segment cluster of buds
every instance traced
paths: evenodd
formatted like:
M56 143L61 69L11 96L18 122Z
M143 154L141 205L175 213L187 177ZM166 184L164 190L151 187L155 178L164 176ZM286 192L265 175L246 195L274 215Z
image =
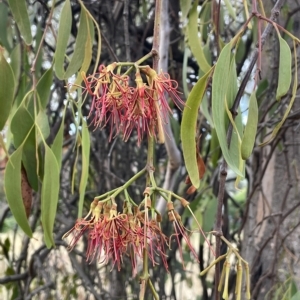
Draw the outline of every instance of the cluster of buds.
M72 239L67 249L71 251L83 235L87 233L88 243L86 254L87 261L91 262L94 260L107 264L109 261L120 270L126 256L131 260L133 275L136 275L138 270L138 262L148 258L154 267L162 261L167 271L168 269L167 254L166 249L170 248L170 244L173 237L178 243L181 257L183 261L180 239L182 237L198 262L198 256L191 244L189 237L178 215L170 203L168 207L169 219L174 224L174 233L168 236L163 233L160 226L161 216L157 213L155 218L150 218L151 201L149 197L146 202L141 206L133 206L126 202L121 213L117 213L117 205L114 203L102 202L95 199L92 203L88 215L84 218L78 219L74 227L62 237L65 238L72 234Z
M139 145L145 133L151 136L156 137L159 142L164 142L164 136L163 125L167 120L168 115L171 111L168 103L167 94L178 107L185 105L179 96L177 91L178 85L175 80L171 80L169 74L165 73L158 73L148 66L140 66L134 65L136 70L135 77L135 84L131 86L131 80L127 73L121 73L122 63L115 63L106 66L100 65L98 73L87 76L83 75L86 90L92 97L92 103L89 116L92 118L92 124L96 127L104 128L106 125L110 126L110 140L116 135L121 133L125 142L130 137L133 130L137 130L138 142Z
M200 277L204 275L214 266L222 260L225 259L218 287L218 292L222 292L223 290L222 297L225 300L229 300L229 282L231 267L231 255L233 254L237 257L236 272L236 281L235 292L237 300L241 300L242 298L243 271L245 271L245 283L246 287L245 294L245 299L251 299L250 288L250 277L249 266L247 262L243 259L235 248L222 236L221 238L229 247L228 252L220 256L216 259L205 269L200 273Z

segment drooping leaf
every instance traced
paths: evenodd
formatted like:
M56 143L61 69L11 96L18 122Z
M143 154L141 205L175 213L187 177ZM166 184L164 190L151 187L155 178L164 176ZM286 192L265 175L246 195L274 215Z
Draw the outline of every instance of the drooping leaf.
M53 71L52 67L46 71L40 79L37 84L37 91L39 96L40 104L42 109L45 109L48 103L49 97L51 90L51 86L53 82Z
M181 16L182 21L185 22L185 20L191 7L191 5L192 1L190 0L180 0Z
M10 52L11 48L11 46L8 40L8 36L7 36L9 31L8 30L4 30L4 28L7 29L9 23L8 18L8 9L7 5L3 2L0 2L0 28L3 30L0 30L0 44L6 48L6 50Z
M81 68L78 74L73 86L71 90L71 92L75 90L77 86L79 86L81 83L83 79L81 73L83 72L87 72L88 69L90 65L92 58L92 50L94 35L94 26L92 21L90 17L88 16L87 20L88 22L88 33L87 38L85 44L85 49L84 60L83 60Z
M25 233L30 237L32 237L32 232L27 219L25 208L23 203L21 187L21 163L23 147L19 147L10 157L10 159L7 164L5 172L4 181L5 192L7 199L9 205L12 213L18 224Z
M21 48L20 44L17 44L12 51L10 57L11 61L11 65L10 63L14 76L15 82L15 89L18 85L18 81L20 80L21 66Z
M85 10L82 10L80 16L80 20L77 37L76 38L74 52L72 56L71 60L64 75L64 78L69 78L79 70L81 66L85 56L85 46L87 38L91 38L89 36L88 21Z
M278 73L279 73L277 89L276 94L276 99L278 100L287 93L290 87L292 76L291 78L292 69L292 65L291 50L289 46L285 40L279 35L279 48L280 46L279 68Z
M194 3L191 10L190 9L189 20L187 27L188 44L189 44L191 51L193 54L200 68L204 73L208 72L211 68L206 59L203 50L203 48L200 41L198 29L198 13L197 9L198 5L198 1L194 1Z
M40 21L37 25L36 33L35 38L35 53L37 53L39 48L40 44L43 34L43 30L41 26L41 25ZM42 63L43 61L43 56L44 52L43 47L39 50L38 57L36 58L35 71L36 75L40 75Z
M284 114L282 119L275 127L272 133L270 138L266 141L263 143L259 145L262 146L263 146L267 144L273 140L276 136L284 123L286 120L293 106L295 99L296 99L298 82L298 65L296 48L295 41L294 44L294 50L295 70L293 86L292 90L292 94L290 102Z
M82 156L82 169L80 182L79 191L80 195L79 196L78 215L79 219L82 215L85 193L88 178L89 170L90 150L90 136L89 132L88 127L85 121L83 119L82 126L82 131L81 146L82 152L81 150Z
M0 131L2 130L5 125L12 107L13 99L14 95L15 81L13 72L10 65L9 65L4 56L1 47L0 48L0 113Z
M57 160L58 166L60 171L61 168L63 144L64 123L64 118L63 116L59 130L55 138L51 147L52 150Z
M57 207L59 192L59 183L60 175L56 157L50 147L45 143L45 155L44 172L44 176L42 185L41 202L41 211L44 234L45 243L48 248L55 245L53 237L53 230Z
M230 15L235 21L236 19L236 14L234 9L232 5L230 0L224 0L225 4Z
M249 104L248 118L247 121L245 128L244 134L242 139L241 152L242 158L245 160L250 157L251 154L253 150L257 130L258 118L258 108L257 103L256 94L257 93L253 92L250 97Z
M47 114L46 114L45 110L40 110L38 113L37 117L36 115L35 126L36 124L38 131L38 135L39 133L40 137L37 141L39 144L41 141L45 141L48 137L50 133L50 128Z
M57 38L56 50L55 55L55 63L54 67L55 67L56 76L61 80L63 80L65 72L64 67L64 62L66 50L68 43L68 42L70 35L72 23L72 14L71 10L70 1L66 0L62 9L60 17L58 33Z
M197 121L198 112L205 90L206 90L207 80L211 72L210 71L200 78L193 88L187 100L186 105L184 109L181 127L181 138L182 142L183 154L184 159L188 174L193 185L198 188L200 183L196 155L196 148L195 133Z
M22 104L15 113L11 121L11 131L13 135L14 146L17 148L23 144L23 154L22 158L29 182L32 188L37 191L38 189L37 161L36 144L35 130L34 125L34 121L31 115L26 108Z
M8 0L8 2L16 23L24 40L27 45L30 45L32 42L31 28L25 0Z
M225 128L227 112L226 114L226 106L227 104L226 99L229 81L228 73L230 73L231 59L231 45L229 42L222 50L216 65L213 77L212 88L212 114L215 127L221 149L224 157L226 161L233 171L240 176L244 176L240 170L233 153L229 149L227 139L227 128Z

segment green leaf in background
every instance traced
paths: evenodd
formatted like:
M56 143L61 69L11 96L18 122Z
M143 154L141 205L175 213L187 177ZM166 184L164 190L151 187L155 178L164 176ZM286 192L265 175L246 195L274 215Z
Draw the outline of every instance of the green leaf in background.
M20 44L17 44L12 51L10 57L11 61L11 65L10 63L14 76L15 82L15 90L18 86L18 83L20 79L21 67L21 48Z
M30 23L25 0L8 0L8 2L15 20L22 36L26 44L29 45L32 43L32 39Z
M25 233L30 237L32 237L32 232L28 222L23 202L21 184L21 163L23 147L19 147L10 157L10 159L7 164L5 173L4 178L4 185L6 197L12 213L18 224Z
M35 70L35 74L38 76L40 76L41 69L43 60L43 57L44 51L43 46L39 51L38 57L37 57L36 61ZM38 49L43 35L43 30L41 27L41 23L38 23L36 31L35 42L35 53L38 53Z
M75 90L81 83L83 79L81 75L82 72L86 73L90 65L92 58L92 51L94 35L94 27L92 19L91 19L89 15L87 19L88 23L88 35L85 44L85 53L83 62L80 70L74 83L72 89L71 87L71 92Z
M2 50L0 46L0 113L0 131L3 129L8 118L11 110L14 97L15 81L13 72L10 65L8 63L5 58L3 54L3 48Z
M186 19L188 14L191 7L191 5L192 1L190 0L180 0L181 17L181 19L184 23Z
M207 61L205 57L199 36L198 27L198 13L197 9L198 5L198 1L194 1L194 3L189 15L189 21L187 27L187 31L188 43L193 54L201 70L205 73L209 71L211 67L210 66Z
M277 90L276 93L276 99L278 100L287 93L289 89L291 84L292 62L291 54L291 50L289 46L285 40L278 34L280 50L279 64L279 68L278 73L279 73Z
M295 70L293 86L292 90L292 94L290 102L284 114L282 119L275 127L271 135L270 139L259 145L262 146L263 146L267 144L275 138L282 126L286 120L292 108L297 95L298 85L298 65L296 48L295 41L294 43L294 57L295 63L294 70Z
M38 190L37 160L36 147L36 139L35 134L34 121L31 115L27 109L22 105L18 109L15 113L11 121L11 131L13 135L14 145L17 149L23 143L23 153L22 158L25 169L27 174L28 180L32 188L36 191Z
M41 212L45 243L48 248L55 245L53 237L53 230L57 207L59 192L59 184L60 174L56 158L53 152L49 146L45 143L45 153L44 176L42 185L41 200Z
M212 114L215 127L221 149L224 157L226 161L232 170L239 176L243 176L243 174L240 170L240 166L236 162L235 158L229 149L227 142L227 128L225 128L226 120L226 107L227 103L225 103L226 99L229 82L229 77L231 62L231 45L229 42L222 50L216 65L214 72L212 86Z
M0 3L0 29L1 27L0 34L0 44L5 47L6 50L10 52L11 48L11 46L8 40L7 34L8 36L8 30L4 30L4 28L7 28L8 23L9 25L8 12L8 8L6 4L2 0Z
M211 72L211 70L200 78L191 91L186 103L183 113L181 128L181 135L183 154L184 159L188 174L194 187L198 189L200 182L198 168L196 157L196 146L195 133L197 122L198 111L207 85L207 80Z
M48 103L49 98L51 90L51 86L53 82L53 71L52 67L45 72L38 82L36 88L39 96L40 104L42 109L45 109Z
M90 149L90 136L89 132L88 127L85 121L83 119L82 124L82 135L81 139L82 159L82 170L79 189L80 196L79 200L78 211L78 218L82 217L82 213L84 201L85 193L89 172Z
M77 37L76 38L74 52L72 56L71 60L64 75L65 80L66 79L70 77L77 72L80 68L84 59L85 53L85 47L86 41L89 36L88 23L88 19L85 10L82 10L80 16L80 20Z
M64 62L66 50L68 43L68 42L70 35L72 23L72 14L71 10L70 1L66 0L62 9L60 16L59 26L57 40L55 56L55 66L54 64L56 75L61 81L62 79L63 81L65 72L64 67Z
M233 8L230 0L224 0L226 6L231 17L235 20L236 20L236 14L234 8Z
M48 137L50 133L50 128L48 120L48 117L45 110L40 110L38 113L37 117L36 115L35 125L37 126L38 132L40 136L37 141L39 144L41 141L45 141Z
M55 138L51 147L52 150L57 160L59 170L61 169L62 157L63 142L64 124L64 118L63 116L59 130Z
M246 124L241 146L241 154L243 159L245 160L250 157L251 153L252 153L255 141L257 129L258 119L258 107L257 103L256 94L255 92L252 92L249 102L249 107L247 123Z

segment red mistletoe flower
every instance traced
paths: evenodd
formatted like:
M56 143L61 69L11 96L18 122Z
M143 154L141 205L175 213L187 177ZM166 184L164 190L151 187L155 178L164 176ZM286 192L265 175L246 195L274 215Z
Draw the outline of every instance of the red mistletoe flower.
M178 86L177 82L171 79L167 73L162 73L158 74L148 66L136 67L135 81L136 86L129 86L129 77L124 74L120 74L120 68L117 75L113 70L121 64L114 63L107 66L100 65L98 73L91 75L87 77L83 76L86 88L86 92L92 96L92 103L89 116L92 120L92 124L96 127L102 128L109 124L110 128L110 140L117 134L122 133L124 140L128 140L134 130L137 130L138 143L139 145L145 134L157 137L159 142L164 142L163 123L168 121L168 114L172 112L169 106L167 96L168 95L178 107L183 106L184 102L180 98L177 90ZM144 82L141 72L145 75L147 82Z

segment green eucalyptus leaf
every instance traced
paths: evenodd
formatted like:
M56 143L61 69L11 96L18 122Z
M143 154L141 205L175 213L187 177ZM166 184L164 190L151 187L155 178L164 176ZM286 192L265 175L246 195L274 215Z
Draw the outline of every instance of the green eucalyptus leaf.
M82 129L81 146L82 152L81 150L82 156L82 169L80 183L79 190L80 196L79 200L78 217L82 217L82 213L86 188L88 179L89 171L90 150L90 136L89 132L88 127L85 121L83 119L82 124Z
M196 156L196 146L195 133L197 122L198 111L206 89L207 84L207 80L211 72L211 70L200 78L191 91L186 103L183 113L181 128L181 135L183 154L184 159L188 174L194 187L198 188L200 183L199 175Z
M64 67L64 63L66 50L71 31L72 21L72 15L70 1L66 0L62 9L60 16L59 26L57 40L55 56L55 63L54 67L55 67L56 76L61 80L63 80L65 72Z
M14 75L11 67L6 60L1 49L0 50L0 113L0 131L3 129L8 118L11 110L14 97L15 81Z
M291 78L292 69L292 65L291 50L289 46L285 40L279 35L280 56L279 59L279 73L277 89L276 94L276 99L278 100L287 93L290 87L292 76Z
M87 21L88 19L88 33L87 38L85 44L85 53L81 68L78 74L73 86L71 90L71 92L75 90L81 83L83 79L81 74L82 72L86 73L91 63L92 57L92 51L94 36L94 27L93 22L89 16L88 15Z
M32 43L31 27L28 14L25 0L8 0L9 5L11 9L14 19L26 44L29 45Z
M8 8L6 4L2 0L0 3L0 29L1 27L0 34L0 45L1 45L6 48L6 50L10 52L11 48L11 46L8 40L8 35L9 31L7 29L9 23L8 12Z
M243 172L240 171L240 166L237 162L236 158L234 157L235 153L231 152L229 149L227 141L227 129L224 125L229 122L226 121L227 115L226 111L227 107L227 102L226 98L228 91L228 86L230 82L228 74L230 73L231 61L231 45L229 42L222 50L216 65L214 72L212 86L212 114L215 127L221 149L224 157L226 161L233 171L239 176L243 176Z
M40 138L38 139L38 143L42 142L40 141L45 141L48 137L50 133L50 128L47 114L45 110L40 110L37 116L36 117L35 124L37 127Z
M200 68L204 73L208 72L211 68L206 59L204 53L199 36L198 25L198 13L197 9L198 5L198 1L194 1L193 7L190 11L189 16L189 21L187 27L188 44L189 44L191 51L193 54Z
M14 74L15 84L15 88L19 87L18 86L18 82L20 78L21 68L21 48L20 44L17 44L12 51L10 56L11 62L11 67Z
M25 208L23 202L21 184L21 164L23 148L21 146L11 155L6 167L4 179L4 184L5 192L9 206L13 215L21 229L30 237L32 237L32 232L27 219Z
M63 116L59 130L55 138L51 147L52 150L57 160L59 170L61 169L62 157L63 140L64 126L64 118Z
M191 7L191 5L192 1L190 0L180 0L180 4L181 12L182 13L181 16L182 21L185 22L185 20L188 14Z
M48 248L55 245L53 237L53 230L57 207L59 192L60 174L58 165L57 160L53 152L49 146L45 143L44 176L42 185L41 200L41 212L45 243Z
M13 135L14 146L17 148L23 144L23 154L22 158L25 169L27 174L28 180L32 188L36 191L38 190L37 160L36 145L36 140L34 124L34 120L29 112L24 106L20 106L15 113L11 121L11 131Z
M230 0L224 0L226 6L230 16L235 20L236 20L236 14L234 8L233 8Z
M71 60L64 75L64 78L68 78L70 77L78 71L82 65L83 59L84 61L85 51L85 47L86 41L89 35L88 24L88 19L85 10L81 10L80 20L77 37L76 38L74 52L72 56Z
M53 82L53 71L52 67L45 72L38 82L36 88L39 96L40 104L42 109L45 109L48 103L51 90L51 86Z
M258 120L258 107L257 103L256 94L257 93L253 92L250 97L249 103L249 107L247 123L246 124L241 146L241 154L243 159L245 160L250 157L251 153L252 153L255 142Z

